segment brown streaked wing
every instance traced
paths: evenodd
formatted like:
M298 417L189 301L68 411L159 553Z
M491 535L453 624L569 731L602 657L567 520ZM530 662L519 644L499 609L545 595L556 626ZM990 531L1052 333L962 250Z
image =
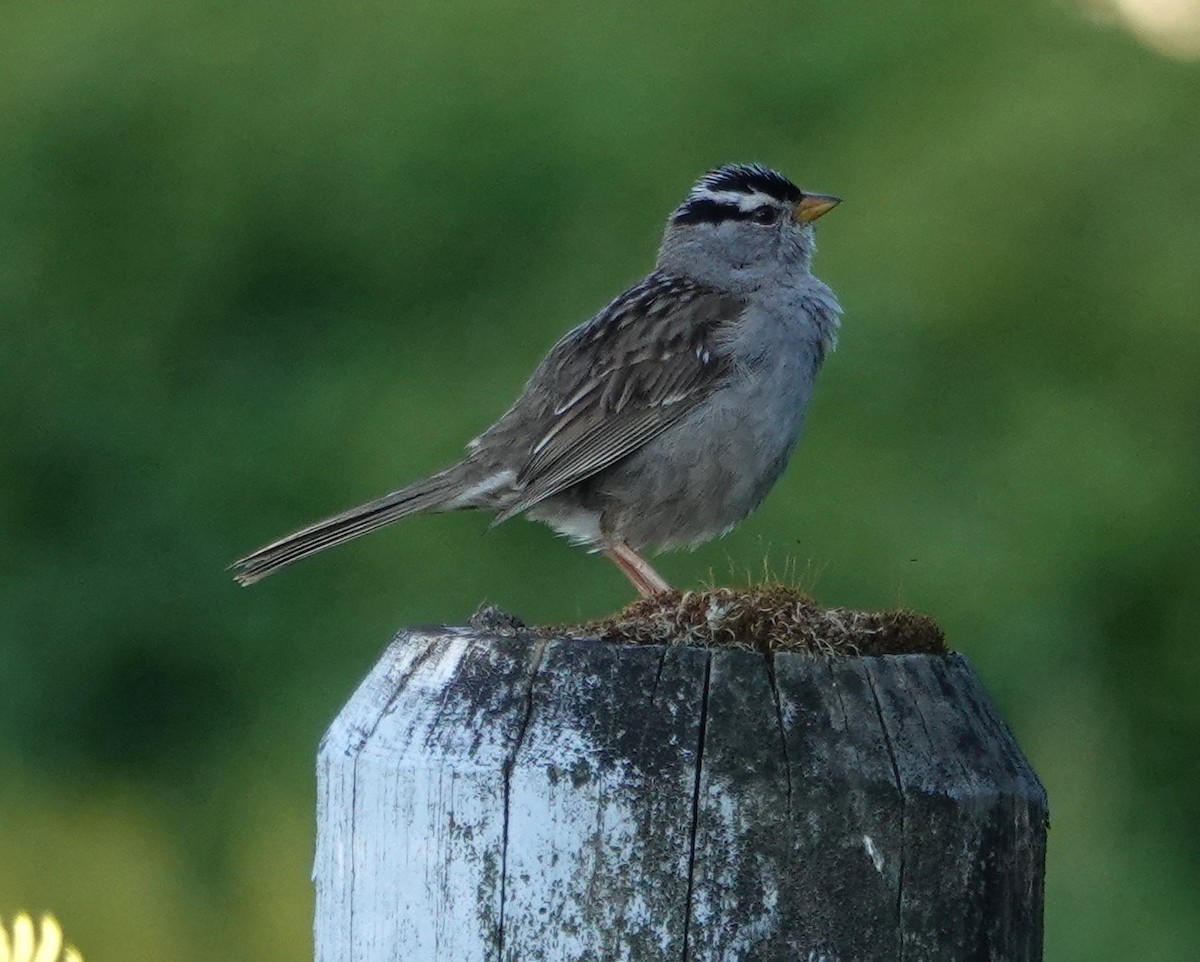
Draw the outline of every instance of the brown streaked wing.
M485 435L486 440L519 442L526 449L510 453L523 496L494 519L495 525L609 466L658 435L711 393L724 377L727 366L714 349L715 331L736 320L743 306L739 300L690 281L653 274L560 341L537 370L512 410Z

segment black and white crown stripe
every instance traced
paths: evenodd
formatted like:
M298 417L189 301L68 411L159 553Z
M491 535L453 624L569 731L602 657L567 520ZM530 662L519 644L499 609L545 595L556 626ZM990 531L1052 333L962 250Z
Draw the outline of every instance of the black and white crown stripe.
M732 207L736 207L739 211L746 212L752 211L767 204L776 206L781 202L778 198L761 191L755 190L747 193L730 190L717 191L704 189L694 189L685 202L685 206L696 201L705 201Z
M781 174L759 165L734 164L724 166L708 172L699 179L672 217L676 223L693 223L702 221L739 220L749 219L764 206L778 207L797 203L803 196L799 188Z

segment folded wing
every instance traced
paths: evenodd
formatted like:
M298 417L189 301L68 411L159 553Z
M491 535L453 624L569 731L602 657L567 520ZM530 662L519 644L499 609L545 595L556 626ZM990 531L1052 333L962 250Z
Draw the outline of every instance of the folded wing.
M472 445L477 449L503 451L504 462L517 468L515 487L520 495L495 518L497 524L608 467L657 436L711 394L728 374L728 362L718 354L721 329L735 322L743 310L741 301L692 281L655 273L560 341L537 369L514 407Z

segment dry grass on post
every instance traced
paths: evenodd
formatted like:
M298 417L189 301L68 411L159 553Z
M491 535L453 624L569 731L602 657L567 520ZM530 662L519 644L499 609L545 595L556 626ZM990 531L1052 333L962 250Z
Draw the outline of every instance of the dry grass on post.
M781 583L770 582L742 589L720 588L684 592L674 591L632 603L614 616L577 625L552 626L538 631L554 635L618 642L736 648L766 652L807 652L811 654L865 656L892 654L921 654L942 655L949 654L941 628L929 617L907 610L876 612L822 607L802 591Z

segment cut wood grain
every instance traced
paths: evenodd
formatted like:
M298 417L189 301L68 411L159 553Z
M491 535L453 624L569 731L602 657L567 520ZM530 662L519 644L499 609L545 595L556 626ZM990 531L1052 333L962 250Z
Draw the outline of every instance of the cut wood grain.
M964 658L956 655L827 656L545 638L483 627L401 633L329 728L319 758L316 945L318 962L583 962L685 960L692 962L849 962L983 959L1004 962L1040 960L1046 800L1040 784Z

